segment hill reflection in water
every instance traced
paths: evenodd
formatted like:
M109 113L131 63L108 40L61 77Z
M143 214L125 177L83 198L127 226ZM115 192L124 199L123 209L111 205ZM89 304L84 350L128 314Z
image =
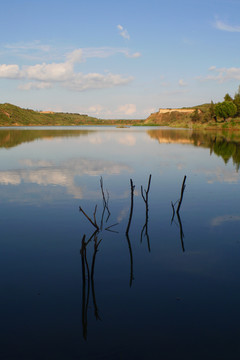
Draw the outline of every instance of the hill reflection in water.
M87 135L93 132L93 130L88 130L66 129L62 129L62 128L54 130L50 129L28 129L20 130L22 129L0 129L0 148L9 148L17 146L23 143L30 142L40 139L51 139L61 137L77 137Z
M210 154L214 153L215 154L223 159L226 164L231 158L238 172L240 164L240 133L226 132L212 132L182 130L168 129L170 130L165 129L163 130L148 130L148 134L150 137L159 141L159 143L166 143L170 144L173 143L191 145L210 149Z

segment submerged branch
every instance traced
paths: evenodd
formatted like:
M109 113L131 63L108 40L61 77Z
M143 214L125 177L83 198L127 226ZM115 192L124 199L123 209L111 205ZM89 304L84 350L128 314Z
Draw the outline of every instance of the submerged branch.
M185 174L183 181L181 190L181 194L177 209L176 211L178 215L181 206L184 192L186 185L185 187L186 176Z
M145 229L145 235L147 238L148 248L149 252L151 251L150 246L150 244L148 232L148 221L149 217L148 214L149 210L148 203L148 196L150 188L151 180L151 175L150 173L149 177L147 190L144 190L145 192L145 197L143 191L143 187L141 185L141 194L143 199L145 203L145 210L146 208L145 217L145 223L142 229L141 234L141 243L143 237L144 231Z
M103 204L104 212L106 208L107 209L108 215L108 217L106 221L106 223L111 213L110 212L108 205L109 198L109 194L107 190L106 189L107 195L107 201L105 195L103 188L103 180L101 175L100 180L100 184L103 200Z
M133 272L133 257L131 244L128 233L126 233L126 237L128 245L130 258L130 279L129 284L131 288L132 284L132 283L134 279Z
M99 312L97 304L95 292L94 279L94 272L96 256L98 249L98 247L102 240L101 239L98 243L97 241L97 237L95 234L94 243L94 252L92 261L91 272L91 283L92 295L94 307L94 315L95 313L96 320L101 320L100 315L99 317Z
M134 193L135 185L133 185L133 183L132 179L130 179L131 191L131 206L130 210L129 219L126 231L126 235L128 234L130 227L132 218L133 210L133 203Z
M110 231L116 233L118 233L118 231L111 230L111 228L117 225L118 225L118 223L114 223L116 224L111 225L104 229L107 231Z
M80 205L79 210L79 211L83 213L84 215L94 227L98 230L99 230L99 228L96 222L96 213L97 205L96 205L94 213L94 223L91 219L84 211L81 207Z
M181 244L183 252L185 251L184 242L183 240L184 236L182 225L181 218L180 219L180 215L177 211L177 215L180 231L180 236Z

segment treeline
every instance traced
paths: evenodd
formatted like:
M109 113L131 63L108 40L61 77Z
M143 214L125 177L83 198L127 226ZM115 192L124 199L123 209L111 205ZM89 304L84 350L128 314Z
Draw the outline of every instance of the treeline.
M221 121L225 121L230 118L232 119L240 117L240 85L238 89L233 98L227 93L224 97L224 101L214 104L212 100L208 106L202 107L196 107L194 112L191 116L191 120L194 122L208 122L213 120L216 122Z

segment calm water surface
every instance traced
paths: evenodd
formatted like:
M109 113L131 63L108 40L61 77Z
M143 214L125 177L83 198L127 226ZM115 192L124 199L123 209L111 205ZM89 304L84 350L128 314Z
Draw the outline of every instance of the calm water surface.
M74 128L0 129L0 245L0 280L1 292L0 359L180 359L238 359L240 355L240 193L239 189L240 135L151 128L134 128L120 129L108 127ZM171 201L177 207L183 180L186 174L186 185L179 214L173 212ZM132 218L128 235L126 231L130 216L131 195L130 178L134 186ZM99 232L79 209L79 205L94 223L94 211ZM147 205L141 195L141 185L145 199L151 173ZM107 204L105 208L100 184L102 176L102 188Z

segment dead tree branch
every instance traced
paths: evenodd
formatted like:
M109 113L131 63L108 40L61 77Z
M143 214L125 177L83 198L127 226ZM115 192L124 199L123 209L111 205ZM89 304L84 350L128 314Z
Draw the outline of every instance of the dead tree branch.
M107 231L110 231L116 233L118 233L118 231L111 230L111 228L117 225L118 225L118 223L114 223L116 224L111 225L104 229Z
M143 199L145 203L146 213L145 219L145 223L142 229L141 234L141 243L142 241L142 240L144 232L145 230L145 235L147 239L149 253L150 251L150 244L148 232L148 221L149 217L148 214L149 210L148 203L148 196L150 188L151 180L151 173L149 176L148 186L146 191L145 189L143 193L143 188L141 185L141 194ZM145 196L144 194L145 191Z
M96 319L97 320L101 320L100 315L99 317L99 312L97 304L95 292L94 279L94 272L96 256L98 249L98 247L102 240L101 239L98 243L97 241L97 237L95 233L94 242L94 252L92 261L91 272L91 282L92 296L94 307L94 311Z
M150 189L151 179L151 175L150 173L149 178L147 190L144 190L145 194L145 197L143 192L143 188L141 185L141 194L144 201L147 206L148 204L148 194Z
M184 236L182 225L181 218L180 219L180 215L177 211L178 224L179 222L180 236L181 244L183 252L185 251L184 242L183 240Z
M181 190L181 194L177 209L176 211L178 215L181 206L184 192L186 186L185 183L186 179L186 175L185 174L183 181Z
M92 221L92 220L84 211L81 207L80 205L79 210L79 211L83 213L84 215L95 228L99 231L99 226L97 224L96 219L96 215L97 205L96 205L94 213L94 221Z
M133 183L132 179L130 179L131 191L131 206L130 210L129 219L126 231L126 235L128 234L130 227L132 218L133 210L133 203L134 193L135 185L133 185Z
M108 213L108 218L106 219L108 219L111 213L110 212L108 205L109 198L109 194L107 190L106 189L107 195L107 201L106 199L103 187L103 180L101 175L100 180L100 184L103 200L103 204L104 212L106 208Z
M130 279L129 284L131 288L132 284L132 283L134 279L133 272L133 257L131 244L128 233L126 233L126 237L128 245L130 258Z

